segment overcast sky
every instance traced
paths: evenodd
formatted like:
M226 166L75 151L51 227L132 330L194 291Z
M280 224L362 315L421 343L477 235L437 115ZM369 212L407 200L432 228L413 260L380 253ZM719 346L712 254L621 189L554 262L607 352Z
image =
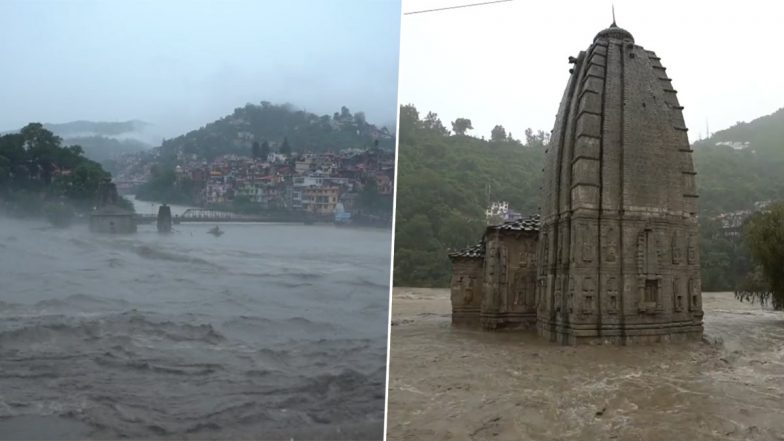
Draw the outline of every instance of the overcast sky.
M725 1L703 2L659 0L655 2L621 0L595 1L515 1L454 10L402 16L400 103L414 103L422 115L429 110L437 112L446 126L457 117L470 117L475 129L471 134L488 138L493 125L501 124L517 138L522 138L526 127L550 131L569 75L568 56L575 56L591 44L595 35L612 23L611 4L615 4L617 24L631 32L637 44L656 52L677 90L692 141L704 136L707 121L712 132L771 113L784 106L783 71L784 14L777 2L757 1ZM485 0L403 0L403 12L480 2Z
M400 0L171 1L71 1L1 0L0 11L0 131L16 129L31 121L58 123L81 119L110 121L139 119L155 124L165 136L173 136L198 127L227 114L249 102L287 102L316 113L332 113L345 104L353 111L365 111L369 121L382 125L394 123L396 113L400 18Z

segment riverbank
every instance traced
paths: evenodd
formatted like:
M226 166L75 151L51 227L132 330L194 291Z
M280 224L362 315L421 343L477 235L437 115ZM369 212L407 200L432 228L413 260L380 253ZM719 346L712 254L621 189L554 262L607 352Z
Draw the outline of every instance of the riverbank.
M759 306L736 301L732 293L703 293L705 316L705 340L697 343L641 346L588 346L568 347L551 344L528 332L492 333L451 327L449 289L394 288L393 292L388 409L388 440L440 439L563 440L633 439L638 440L782 440L784 430L784 313L761 310Z

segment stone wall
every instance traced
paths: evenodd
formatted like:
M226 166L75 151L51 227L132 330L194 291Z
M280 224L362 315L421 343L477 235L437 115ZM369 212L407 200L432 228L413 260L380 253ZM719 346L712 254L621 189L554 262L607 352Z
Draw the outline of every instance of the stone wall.
M697 235L695 172L680 106L665 69L656 55L635 44L630 33L614 26L598 34L593 44L571 61L575 64L560 106L547 155L543 188L542 219L539 261L537 327L541 335L562 343L655 341L701 337L702 316Z
M483 259L480 257L451 257L453 268L451 283L452 325L479 325L480 321L480 309L483 293Z
M485 235L484 284L484 296L482 300L480 317L482 328L491 329L532 326L536 320L536 264L537 232L506 230L489 226Z

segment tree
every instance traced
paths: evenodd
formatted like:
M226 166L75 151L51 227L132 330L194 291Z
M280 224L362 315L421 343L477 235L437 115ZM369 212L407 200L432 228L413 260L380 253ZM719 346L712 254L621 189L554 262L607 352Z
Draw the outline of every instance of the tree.
M419 118L419 114L415 106L411 104L403 105L400 108L399 136L401 141L408 143L413 142L416 136L416 132L421 128L421 122Z
M254 159L258 159L262 157L261 152L261 148L258 142L254 141L252 145L252 156Z
M280 148L279 152L282 154L287 155L291 155L292 150L289 144L287 137L284 137L284 139L283 143Z
M736 291L736 297L743 301L758 301L763 305L770 303L775 310L784 310L784 203L778 203L765 212L758 212L751 216L745 225L743 233L744 240L750 251L753 261L756 265L755 269L749 274Z
M491 141L497 142L504 141L507 139L507 135L505 130L502 125L497 125L492 129L491 134Z
M264 140L261 146L260 151L261 157L265 160L267 159L270 153L270 146L266 139Z
M525 130L526 144L529 147L533 147L537 148L545 146L549 141L549 134L539 129L535 134L531 128L528 128Z
M457 135L465 136L467 130L473 130L472 124L470 119L464 118L458 118L451 123L454 133Z
M432 112L428 112L428 113L423 121L423 126L424 128L433 132L438 135L447 136L449 132L438 117L436 113Z

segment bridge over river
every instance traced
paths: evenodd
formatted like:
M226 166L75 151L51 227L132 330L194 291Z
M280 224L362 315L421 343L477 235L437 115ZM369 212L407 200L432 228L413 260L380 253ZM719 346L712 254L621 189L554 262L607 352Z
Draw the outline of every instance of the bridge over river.
M224 211L200 208L190 208L179 214L173 216L172 220L174 224L190 222L216 223L235 222L332 222L332 217L301 213L288 213L284 212L256 214L242 214ZM150 213L148 214L136 214L136 218L137 224L155 223L158 215Z

